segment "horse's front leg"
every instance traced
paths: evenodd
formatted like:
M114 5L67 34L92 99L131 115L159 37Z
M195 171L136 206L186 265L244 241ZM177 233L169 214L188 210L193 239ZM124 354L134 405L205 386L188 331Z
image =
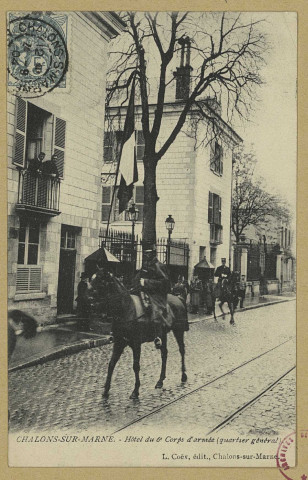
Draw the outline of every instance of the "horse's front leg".
M122 340L116 340L114 344L113 349L112 355L108 366L108 371L104 389L103 397L108 398L111 382L112 375L115 367L125 347L126 343Z
M131 395L130 396L131 399L137 399L139 396L140 378L139 380L140 365L141 345L141 343L134 343L131 347L133 351L133 368L135 375L135 386L133 391Z
M234 307L233 302L229 302L228 306L229 305L230 314L231 314L230 324L234 325L235 324L234 317Z
M216 304L216 298L213 298L212 302L213 306L213 312L215 321L217 321L216 312L216 306L215 308Z
M225 313L222 307L224 302L220 301L219 306L222 313L222 316L224 320L225 318Z
M161 357L162 362L160 378L155 386L155 388L162 388L163 386L163 381L165 380L166 376L166 368L168 351L167 348L167 334L165 330L163 332L162 338Z

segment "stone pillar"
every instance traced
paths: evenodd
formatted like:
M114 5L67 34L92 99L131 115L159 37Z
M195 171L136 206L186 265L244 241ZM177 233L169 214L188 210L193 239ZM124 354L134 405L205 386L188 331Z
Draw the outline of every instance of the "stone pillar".
M277 254L276 259L276 277L278 281L278 293L281 293L282 291L283 278L282 263L282 254Z
M244 248L241 249L241 275L245 275L245 280L247 280L247 275L248 257L248 252L247 248L242 247Z

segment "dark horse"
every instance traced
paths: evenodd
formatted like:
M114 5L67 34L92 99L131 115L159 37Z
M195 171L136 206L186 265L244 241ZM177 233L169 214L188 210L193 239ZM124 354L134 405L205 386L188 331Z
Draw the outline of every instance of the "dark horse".
M100 303L102 309L112 316L113 320L112 326L114 339L113 353L109 363L108 370L103 396L108 397L111 384L111 380L114 369L125 347L129 345L133 353L133 368L135 375L135 386L130 398L134 399L139 397L140 378L139 380L141 344L149 341L153 341L156 336L153 325L147 318L139 297L135 295L130 295L128 291L120 281L110 273L106 272L104 275L103 286L103 298ZM181 381L186 383L187 379L185 364L185 360L184 331L188 331L188 325L186 308L180 299L168 293L168 315L171 327L163 326L162 333L162 339L161 354L162 364L160 376L155 388L162 388L166 375L167 349L167 334L169 330L172 330L178 344L182 362L182 374Z
M214 317L217 321L215 309L215 303L216 299L219 299L219 306L221 311L223 315L223 320L225 317L225 313L222 307L225 302L227 303L231 314L230 324L235 325L234 316L234 312L238 304L238 293L237 282L238 280L236 274L233 272L229 278L223 278L221 284L217 284L214 289L213 294L213 307Z

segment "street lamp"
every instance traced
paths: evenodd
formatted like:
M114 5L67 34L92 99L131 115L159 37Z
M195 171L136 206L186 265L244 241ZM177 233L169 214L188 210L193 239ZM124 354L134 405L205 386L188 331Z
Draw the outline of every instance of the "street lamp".
M128 218L132 223L132 228L131 249L131 253L132 271L132 275L134 275L135 267L134 263L135 261L135 224L138 220L139 214L139 210L135 208L135 204L133 202L130 207L126 210Z
M167 219L165 221L166 228L168 232L168 262L167 260L168 266L170 263L170 251L171 239L171 235L175 225L175 222L172 216L173 215L168 215Z

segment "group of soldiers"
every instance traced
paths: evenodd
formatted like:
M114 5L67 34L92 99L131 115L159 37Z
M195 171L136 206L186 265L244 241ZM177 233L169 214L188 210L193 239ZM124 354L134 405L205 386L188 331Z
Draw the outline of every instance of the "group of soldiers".
M193 311L197 311L201 301L207 308L207 313L212 313L215 300L214 289L217 297L217 287L214 283L212 278L203 284L197 275L193 276L190 286L184 276L179 276L176 283L172 288L167 267L157 259L155 246L149 245L144 247L143 254L143 262L142 269L138 271L134 279L130 293L140 297L145 310L147 312L155 331L155 338L154 342L156 347L161 348L162 328L166 324L167 314L167 296L169 292L180 298L186 307L188 294L190 294L190 303ZM82 273L80 282L78 286L77 305L77 312L79 317L83 319L87 326L90 312L87 298L87 294L93 282L93 276L90 280L86 273ZM229 278L231 274L230 268L226 264L226 259L222 257L222 264L216 270L214 274L218 281L218 290L223 278ZM241 301L240 306L243 307L246 286L243 276L238 289ZM97 265L98 270L108 267L103 264Z

